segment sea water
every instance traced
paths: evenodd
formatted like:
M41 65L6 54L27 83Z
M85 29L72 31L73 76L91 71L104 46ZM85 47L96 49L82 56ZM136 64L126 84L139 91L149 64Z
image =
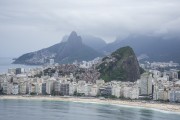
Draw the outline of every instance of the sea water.
M88 103L66 102L58 101L53 101L33 100L0 100L0 120L180 120L180 114L169 112L163 112L149 109L128 107L109 105L98 104Z
M13 62L12 58L8 58L7 56L6 58L2 57L4 58L0 57L0 74L5 73L7 73L9 68L23 68L27 70L27 72L29 68L35 68L40 66L34 66L24 65L16 64L12 64Z

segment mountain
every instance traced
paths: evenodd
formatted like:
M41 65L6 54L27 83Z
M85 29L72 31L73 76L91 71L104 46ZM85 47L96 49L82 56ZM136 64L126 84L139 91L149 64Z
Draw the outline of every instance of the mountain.
M136 56L132 48L128 46L126 46L118 49L109 56L103 58L101 63L96 67L97 69L100 73L100 77L106 81L116 80L123 81L129 81L133 82L140 78L140 69L139 64L137 60Z
M149 60L150 61L158 61L163 62L161 61L167 62L172 60L172 61L180 63L180 57L179 53L180 49L179 44L180 46L180 39L175 37L173 38L166 38L159 36L138 35L135 36L132 35L122 40L117 38L118 39L114 42L109 44L102 49L100 50L103 51L105 53L110 53L116 49L120 47L129 46L131 46L135 52L137 56L140 56L141 58L145 58Z
M82 35L81 38L82 36L82 40L83 44L84 44L92 48L93 48L93 49L98 51L98 50L103 48L107 45L105 41L102 39L98 37L95 37L91 35ZM62 40L62 42L66 42L68 39L68 35L65 35Z
M86 60L91 60L97 57L102 56L102 54L93 49L88 46L83 44L82 42L82 38L81 37L77 35L77 33L73 31L69 36L67 40L67 41L56 44L52 46L38 51L25 54L21 56L14 61L14 64L21 64L38 65L43 64L45 63L47 59L53 58L57 63L71 63L75 61L75 60L79 61Z

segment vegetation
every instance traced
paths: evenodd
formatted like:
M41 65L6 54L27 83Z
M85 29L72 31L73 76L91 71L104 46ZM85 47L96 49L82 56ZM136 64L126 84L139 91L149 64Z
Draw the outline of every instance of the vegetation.
M33 92L31 92L30 95L37 95L37 93Z
M143 74L145 71L141 66L140 69L140 74Z
M0 89L0 95L3 95L3 89L4 88Z
M111 54L111 57L105 57L102 59L102 63L98 66L97 67L98 71L101 73L100 77L107 82L113 80L115 80L126 81L130 75L129 74L130 71L133 74L132 70L141 72L138 70L140 69L135 55L131 47L127 46L119 49ZM143 72L143 71L144 70L140 71ZM136 74L136 72L133 73Z
M73 95L76 96L85 96L84 93L78 93L76 90Z

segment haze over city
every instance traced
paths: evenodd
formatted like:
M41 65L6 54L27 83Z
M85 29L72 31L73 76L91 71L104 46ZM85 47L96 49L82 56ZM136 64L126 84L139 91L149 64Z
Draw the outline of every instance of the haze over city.
M64 35L68 35L71 31L75 31L79 34L91 35L102 38L104 40L108 43L114 41L118 37L123 38L133 34L141 34L156 35L166 37L174 37L179 36L180 28L179 29L180 19L180 0L174 0L173 1L167 0L125 0L127 1L119 0L85 0L39 0L38 1L34 0L0 0L0 42L1 40L0 49L0 57L17 57L25 53L38 50L60 42Z

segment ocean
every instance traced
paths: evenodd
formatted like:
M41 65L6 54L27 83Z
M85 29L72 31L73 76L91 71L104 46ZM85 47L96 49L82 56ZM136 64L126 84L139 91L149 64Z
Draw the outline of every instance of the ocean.
M94 104L90 103L65 102L58 101L54 101L32 100L0 100L0 120L179 120L180 118L180 114L175 114L167 112L164 112L147 109L141 108L123 107L111 105Z
M35 68L39 66L34 66L24 65L16 64L12 64L13 61L12 58L6 58L2 57L4 58L0 57L0 74L5 73L7 73L9 68L25 68L27 70L30 68Z

